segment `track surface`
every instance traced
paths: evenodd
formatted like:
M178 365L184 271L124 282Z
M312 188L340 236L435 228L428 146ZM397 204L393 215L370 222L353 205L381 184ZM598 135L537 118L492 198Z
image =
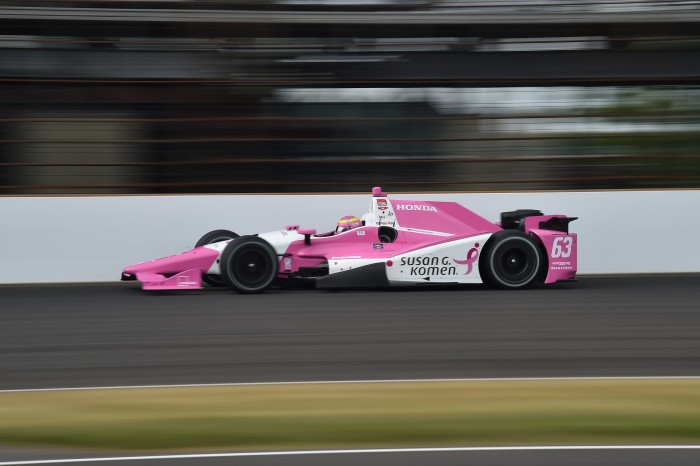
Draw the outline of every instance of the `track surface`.
M274 290L261 296L238 296L226 290L149 294L130 284L67 286L0 286L0 389L199 383L414 378L689 375L700 375L700 275L649 277L583 277L580 282L518 292L493 291L482 288L336 292ZM489 465L700 465L700 451L563 451L413 453L332 456L143 460L116 463L128 465L238 465L242 466L379 464L384 465L462 464ZM70 458L76 454L0 449L0 461Z
M309 290L274 290L262 295L246 296L219 289L155 294L144 292L132 284L65 286L0 286L0 389L199 383L414 378L594 376L700 375L700 275L583 278L576 282L523 291L495 291L482 288L328 292Z
M590 466L619 466L623 465L646 466L671 465L676 466L696 466L700 460L700 452L696 450L567 450L565 451L482 451L419 453L395 453L293 456L261 457L210 458L147 460L132 460L106 463L115 465L132 466L287 466L293 465L314 466L352 466L363 465L394 466L423 466L433 464L443 466ZM35 452L29 454L17 452L4 457L0 450L0 466L5 462L31 460L54 459L64 457L60 455L39 455ZM67 464L93 465L105 465L104 461L84 462Z

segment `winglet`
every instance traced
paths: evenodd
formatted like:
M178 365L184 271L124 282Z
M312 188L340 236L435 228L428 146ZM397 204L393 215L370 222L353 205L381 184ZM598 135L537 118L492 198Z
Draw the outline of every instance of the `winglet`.
M201 276L202 274L200 269L190 269L167 278L163 275L150 272L137 272L136 277L142 284L143 290L165 290L188 289L201 289Z

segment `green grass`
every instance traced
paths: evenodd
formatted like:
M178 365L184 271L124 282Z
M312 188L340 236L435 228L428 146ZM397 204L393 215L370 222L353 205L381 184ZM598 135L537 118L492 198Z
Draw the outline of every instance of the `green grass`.
M685 379L663 380L495 381L337 384L98 390L51 392L0 393L0 444L119 450L240 450L462 445L605 444L663 444L700 443L700 380Z

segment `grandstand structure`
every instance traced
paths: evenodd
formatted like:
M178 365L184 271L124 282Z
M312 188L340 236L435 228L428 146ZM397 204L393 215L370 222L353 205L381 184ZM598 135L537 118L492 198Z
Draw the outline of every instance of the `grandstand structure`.
M377 183L395 191L492 191L545 189L697 188L700 178L700 1L553 0L445 1L339 0L220 1L212 0L0 1L0 124L0 195L304 192L354 192Z

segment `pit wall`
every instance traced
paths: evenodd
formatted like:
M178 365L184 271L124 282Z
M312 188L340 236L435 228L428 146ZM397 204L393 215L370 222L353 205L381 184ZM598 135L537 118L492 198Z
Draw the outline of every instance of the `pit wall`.
M200 236L213 229L229 229L243 235L279 229L290 223L324 232L333 229L337 220L344 215L361 215L368 210L370 193L359 195L237 195L77 197L0 197L0 283L101 282L118 280L124 266L185 251L191 248ZM671 191L636 191L431 194L390 194L390 198L445 201L456 201L492 221L498 221L500 212L527 208L538 209L547 214L563 214L580 218L571 225L571 231L578 234L579 274L635 273L673 273L700 272L700 252L696 238L700 229L700 190L675 190Z

